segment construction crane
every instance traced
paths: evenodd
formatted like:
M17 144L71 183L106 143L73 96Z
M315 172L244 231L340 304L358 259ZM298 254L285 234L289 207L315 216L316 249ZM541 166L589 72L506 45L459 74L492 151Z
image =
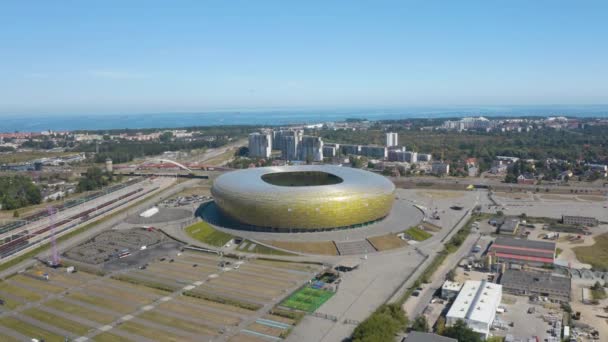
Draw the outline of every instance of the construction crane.
M57 252L56 241L55 222L57 209L52 206L48 206L47 211L49 215L51 238L52 253L51 258L48 262L49 267L60 267L60 262L59 257Z

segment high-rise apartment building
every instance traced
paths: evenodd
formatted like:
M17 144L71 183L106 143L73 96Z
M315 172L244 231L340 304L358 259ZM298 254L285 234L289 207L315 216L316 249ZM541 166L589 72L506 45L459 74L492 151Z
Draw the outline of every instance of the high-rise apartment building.
M271 134L261 133L250 133L249 136L249 141L248 145L249 149L249 157L265 158L269 158L271 154L272 148L272 138Z
M386 145L387 147L396 146L398 145L398 133L392 132L388 132L390 133L386 133Z

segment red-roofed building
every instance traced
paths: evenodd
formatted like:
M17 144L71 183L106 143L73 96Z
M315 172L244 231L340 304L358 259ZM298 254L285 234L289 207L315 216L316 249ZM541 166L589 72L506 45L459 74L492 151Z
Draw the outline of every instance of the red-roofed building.
M555 254L556 245L554 242L536 241L506 237L499 237L492 245L488 253L493 259L493 263L503 263L536 266L553 265Z

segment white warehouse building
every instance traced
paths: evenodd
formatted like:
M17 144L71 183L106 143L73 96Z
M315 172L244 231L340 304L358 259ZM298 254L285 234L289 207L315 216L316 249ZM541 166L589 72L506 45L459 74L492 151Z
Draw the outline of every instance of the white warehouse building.
M502 285L491 283L484 281L466 281L447 314L446 319L446 326L454 325L459 320L463 320L469 328L486 338L488 337L491 326L495 318L497 309L501 303L502 295Z

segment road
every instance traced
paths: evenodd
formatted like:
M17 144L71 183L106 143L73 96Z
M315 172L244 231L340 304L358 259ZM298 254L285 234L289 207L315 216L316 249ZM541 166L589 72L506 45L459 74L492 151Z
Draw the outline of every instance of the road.
M500 179L478 177L476 178L454 178L448 177L442 178L421 176L419 177L391 177L390 179L397 184L426 183L441 185L462 186L462 188L470 184L476 185L489 186L498 191L507 191L514 189L529 191L534 191L538 188L543 190L547 188L552 192L561 192L570 193L571 190L587 190L593 193L603 193L608 191L607 187L601 184L583 183L575 183L564 185L551 185L547 184L533 185L517 184L505 183Z

